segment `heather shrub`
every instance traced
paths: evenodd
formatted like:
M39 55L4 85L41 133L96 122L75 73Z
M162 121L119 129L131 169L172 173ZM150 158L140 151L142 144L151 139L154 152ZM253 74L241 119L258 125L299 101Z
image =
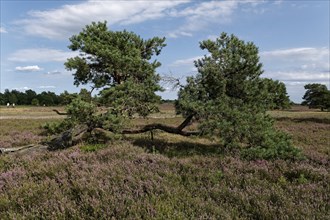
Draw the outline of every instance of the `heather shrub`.
M83 145L79 148L83 151L88 152L92 152L96 151L100 149L102 149L106 147L106 145L102 144L85 144Z
M280 159L271 161L264 160L242 161L239 156L225 155L221 158L216 155L191 155L179 158L174 157L170 159L160 154L154 154L146 153L142 148L134 146L125 141L118 141L110 145L87 145L55 152L32 153L18 157L13 155L0 156L0 219L40 218L53 219L107 219L111 218L122 219L228 219L271 219L275 216L279 219L295 218L302 219L326 219L329 213L329 207L325 201L329 201L329 190L328 183L330 179L329 170L324 166L300 161L292 162Z
M10 131L6 136L2 136L0 142L0 147L7 148L7 147L20 146L29 144L36 143L40 142L42 138L41 136L37 135L30 131L20 131L22 132L16 131Z
M290 133L296 146L301 146L301 150L307 157L303 160L293 160L278 156L268 157L259 155L249 158L241 153L253 148L253 146L242 145L236 148L227 148L215 141L207 139L176 136L161 132L156 133L153 140L149 139L149 134L114 137L110 143L97 144L93 140L65 150L48 152L33 151L8 155L0 155L0 219L275 219L328 219L330 195L329 150L327 142L329 124L327 120L301 119L296 120L282 119L276 121L278 129ZM17 141L24 142L33 141L33 135L37 135L37 129L31 129L31 119L24 123L12 120L6 122L6 129L0 129L0 144ZM265 144L259 146L261 151L270 150L265 146L272 146L272 142L261 139L257 141ZM148 119L160 122L177 123L178 119ZM255 127L276 140L276 136L265 129ZM25 130L32 130L20 136L22 129L17 124L25 125ZM143 119L136 119L133 124L143 123ZM95 137L100 140L102 132ZM38 127L41 122L37 122L34 127ZM281 115L293 112L280 112ZM259 136L251 134L250 138ZM287 149L282 152L288 153Z

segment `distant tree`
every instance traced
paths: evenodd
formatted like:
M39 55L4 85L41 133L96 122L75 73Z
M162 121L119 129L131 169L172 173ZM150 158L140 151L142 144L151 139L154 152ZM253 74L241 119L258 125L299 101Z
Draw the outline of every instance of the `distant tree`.
M60 100L60 98L53 92L47 91L49 92L44 91L43 92L37 95L37 97L39 101L40 104L43 105L51 106L58 105Z
M87 89L83 88L82 88L79 93L79 95L83 101L87 102L91 102L92 98L91 94Z
M0 105L5 105L6 103L4 94L0 92Z
M15 94L16 98L17 96L17 103L15 104L23 105L27 105L31 103L28 103L27 97L25 93L20 91L14 90L12 90L12 93Z
M66 89L64 92L60 94L59 98L61 106L62 105L67 105L71 103L72 101L78 97L78 94L76 93L69 93Z
M327 88L326 85L314 83L312 84L308 84L303 87L307 90L303 97L304 100L306 100L302 102L302 105L305 105L309 107L310 108L318 108L322 110L323 111L326 109L330 109L330 92Z
M269 103L269 109L286 109L290 108L291 104L289 97L287 93L286 87L284 83L277 80L267 79L269 78L263 78L263 83L266 88L267 86L268 96L264 101Z
M51 105L57 105L61 104L62 97L58 95L53 92L47 91L43 91L42 93L38 94L34 91L30 89L25 91L26 92L21 92L16 90L12 90L6 89L4 93L2 95L0 92L0 103L4 104L9 103L13 104L14 103L20 105L31 105L33 99L38 99L38 100L40 104ZM77 94L71 98L71 100L76 97L77 97Z
M19 99L20 97L21 99L20 94L22 92L18 92L20 91L13 89L15 90L11 90L10 93L10 103L20 104L21 106L21 103Z
M10 93L9 89L5 89L4 93L3 94L3 98L6 105L9 101L9 98L11 93Z
M32 100L36 98L37 96L36 92L30 89L25 91L26 99L26 103L24 104L28 105L32 103Z
M13 103L17 104L18 103L18 99L16 94L18 93L15 92L11 92L8 98L8 102L12 104Z
M174 104L175 102L175 100L169 99L162 99L161 102L163 103L167 103Z
M38 106L39 104L39 100L37 98L33 98L31 102L31 105Z

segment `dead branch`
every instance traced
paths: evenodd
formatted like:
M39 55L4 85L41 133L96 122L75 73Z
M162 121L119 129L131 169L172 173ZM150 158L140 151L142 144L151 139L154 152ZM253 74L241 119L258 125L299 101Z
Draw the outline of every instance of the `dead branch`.
M29 149L34 148L38 148L45 147L44 145L34 144L31 144L27 145L18 147L4 148L0 148L0 154L11 153L20 151Z
M161 77L161 82L162 86L170 86L172 91L174 91L179 88L183 87L180 81L181 78L182 80L182 77L178 78L171 75L173 74L167 75L168 74L163 74Z
M59 112L58 110L54 109L52 110L57 113L59 115L70 115L68 113L64 112Z

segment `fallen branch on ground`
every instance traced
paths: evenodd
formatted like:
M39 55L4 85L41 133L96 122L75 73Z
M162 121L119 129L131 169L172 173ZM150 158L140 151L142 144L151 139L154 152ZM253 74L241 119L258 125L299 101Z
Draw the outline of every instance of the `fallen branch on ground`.
M31 148L44 147L44 145L34 144L31 144L27 145L18 147L4 148L0 148L0 154L10 153L19 151L29 149Z

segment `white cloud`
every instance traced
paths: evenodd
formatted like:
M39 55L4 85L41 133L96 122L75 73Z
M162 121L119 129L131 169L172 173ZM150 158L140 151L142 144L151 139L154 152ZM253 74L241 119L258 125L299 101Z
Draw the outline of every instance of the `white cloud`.
M168 33L168 37L171 38L176 38L180 36L184 36L191 37L193 36L192 33L187 32L178 30L176 31L175 31Z
M36 48L32 49L25 49L19 50L10 55L9 56L8 60L12 61L25 62L37 62L35 61L42 62L47 62L51 61L60 62L65 62L68 58L73 57L78 55L78 52L68 52L60 50L45 48Z
M265 59L278 59L290 61L302 60L305 61L312 61L329 60L329 48L324 47L322 48L309 48L305 47L307 48L295 48L279 50L267 51L261 53L261 56Z
M304 85L307 83L304 81L287 81L284 83L288 86L299 86Z
M43 69L36 65L33 66L25 66L23 67L19 66L15 68L16 71L27 72L33 72L42 70Z
M214 41L220 36L217 35L211 35L207 36L207 39Z
M300 48L294 48L261 52L261 59L264 64L266 70L264 76L284 81L291 81L310 82L312 81L325 82L329 80L330 72L330 63L329 48L323 47L321 48L304 47Z
M265 77L272 78L277 80L286 81L327 81L329 78L329 73L325 73L314 71L292 71L288 70L288 71L265 72L266 73L262 76Z
M265 73L261 76L264 77L271 78L277 80L283 81L292 86L294 83L292 82L300 82L301 84L305 84L310 82L314 82L323 83L328 82L330 77L329 63L330 61L329 56L329 52L328 48L290 48L292 49L278 50L268 51L260 53L261 57L261 60L264 64ZM202 56L196 56L189 58L176 60L169 66L176 67L182 67L189 71L193 66L193 62L204 57ZM298 85L297 83L294 85Z
M16 88L12 88L11 90L24 91L32 89L33 88L30 88L26 86L22 87Z
M42 89L54 89L57 87L55 86L48 86L42 85L44 86L40 86L37 88Z
M170 66L185 66L189 65L190 66L194 65L194 61L200 59L204 58L202 57L204 56L195 56L197 57L193 57L184 59L180 59L173 62Z
M8 33L6 29L4 27L0 27L0 33Z
M283 0L275 0L273 4L276 5L281 5L283 2Z
M251 8L255 11L258 5L264 3L264 1L256 0L234 1L192 1L188 0L174 1L109 1L91 0L77 4L68 4L56 9L40 11L30 11L25 19L17 20L16 24L23 26L24 31L28 34L54 39L66 39L73 34L78 33L85 25L95 21L108 21L108 26L117 25L123 26L163 18L183 18L183 25L178 27L173 31L168 31L168 36L172 38L183 36L192 36L193 32L201 30L210 25L227 23L231 21L234 11L241 6L245 5L247 9Z
M117 24L120 25L124 25L144 22L142 21L157 19L168 15L170 9L187 2L188 1L109 1L89 0L89 1L78 4L65 5L57 9L41 11L30 11L27 18L17 21L16 23L23 26L26 33L53 39L65 39L75 33L79 32L81 28L93 21L102 21L107 20L109 25Z
M44 74L49 75L57 75L61 74L61 72L57 70L53 70L55 71L49 71L46 73Z
M168 37L176 38L181 36L185 36L188 34L192 35L192 33L203 29L211 25L218 24L222 24L229 23L235 10L241 5L248 5L254 7L264 2L262 1L247 0L245 1L218 1L198 2L191 6L185 8L181 10L172 10L169 16L176 17L181 17L185 18L184 24L176 30L172 31L168 33Z

